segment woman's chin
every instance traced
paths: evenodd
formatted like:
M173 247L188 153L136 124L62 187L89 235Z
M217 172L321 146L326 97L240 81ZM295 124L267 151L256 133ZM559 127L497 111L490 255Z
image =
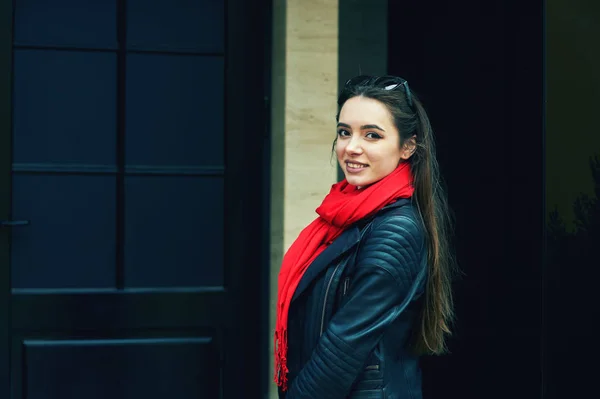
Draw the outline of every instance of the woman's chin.
M355 186L360 189L361 188L370 184L370 182L363 178L358 178L355 176L346 176L346 179L349 184Z

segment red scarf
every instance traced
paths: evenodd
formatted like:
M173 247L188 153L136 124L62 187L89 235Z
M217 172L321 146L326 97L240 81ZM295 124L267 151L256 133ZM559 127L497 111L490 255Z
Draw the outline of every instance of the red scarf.
M372 216L385 206L401 198L410 198L414 191L412 174L408 163L403 163L390 174L379 181L361 190L349 184L344 180L333 185L330 192L316 211L319 217L303 230L284 256L278 279L278 293L276 313L275 347L275 382L285 391L287 387L287 328L289 307L295 291L305 271L317 256L347 228L361 219Z

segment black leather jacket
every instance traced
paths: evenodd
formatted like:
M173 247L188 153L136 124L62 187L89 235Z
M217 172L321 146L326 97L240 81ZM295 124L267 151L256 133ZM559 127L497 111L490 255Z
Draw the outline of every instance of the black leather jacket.
M402 199L380 210L374 217L348 229L314 260L305 273L293 297L288 320L288 356L289 380L287 392L279 392L280 398L293 399L379 398L400 399L422 399L419 357L411 353L409 343L421 305L426 273L426 251L424 233L415 210L410 200Z

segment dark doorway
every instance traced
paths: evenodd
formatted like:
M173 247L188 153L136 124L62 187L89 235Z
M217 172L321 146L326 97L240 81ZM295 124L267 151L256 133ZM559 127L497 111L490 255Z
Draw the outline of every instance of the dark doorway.
M456 221L455 245L458 263L465 275L455 283L457 322L450 344L451 356L423 359L425 398L498 398L528 399L541 397L543 382L542 373L543 361L542 298L544 235L544 1L525 2L514 0L487 2L476 1L456 2L428 0L416 2L388 1L388 72L405 77L424 102L430 114L438 145L438 156Z

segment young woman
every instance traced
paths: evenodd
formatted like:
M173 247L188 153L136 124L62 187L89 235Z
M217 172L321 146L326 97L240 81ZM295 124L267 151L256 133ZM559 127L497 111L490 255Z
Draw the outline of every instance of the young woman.
M294 399L376 398L421 399L420 355L443 353L453 313L450 280L450 255L448 245L448 211L445 196L440 186L432 130L425 110L404 79L397 77L358 76L347 81L338 98L337 133L333 148L346 179L334 185L316 211L319 217L303 230L285 255L279 276L275 341L275 378L281 398Z

